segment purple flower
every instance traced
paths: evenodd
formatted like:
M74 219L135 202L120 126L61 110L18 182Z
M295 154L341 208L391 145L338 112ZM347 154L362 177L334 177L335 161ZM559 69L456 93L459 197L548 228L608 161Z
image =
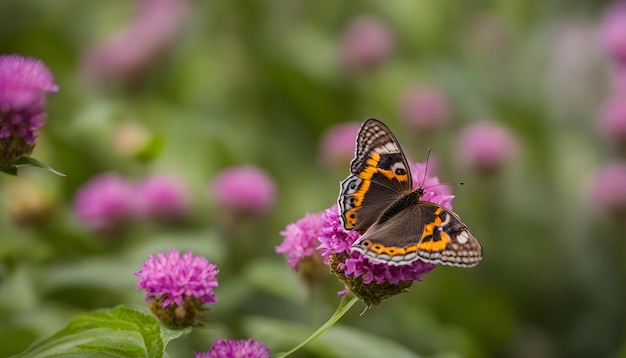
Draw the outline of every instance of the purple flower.
M600 31L600 39L602 44L607 52L618 65L626 65L626 1L617 1L608 7L604 16Z
M140 278L136 288L142 288L146 290L145 298L150 304L150 309L166 326L176 329L197 325L202 322L202 305L206 303L213 303L217 300L213 289L219 285L216 276L219 271L216 266L203 257L194 255L188 251L181 256L178 250L170 249L166 255L159 253L155 256L151 256L134 275Z
M85 83L90 86L96 85L112 80L121 80L129 82L136 79L175 44L187 14L187 6L185 0L136 0L137 14L130 24L108 38L87 50L82 59L81 70Z
M342 123L331 127L326 130L322 136L320 147L320 161L325 167L347 166L350 162L354 155L355 149L355 140L361 127L361 123L351 122L349 123Z
M599 125L602 132L607 139L614 143L623 145L626 144L626 92L624 93L618 93L604 103L601 110L601 116Z
M321 244L319 247L322 251L322 255L327 262L331 254L344 254L348 256L345 261L337 266L338 270L351 279L353 279L361 277L364 284L374 283L379 284L387 283L395 285L403 281L421 280L421 276L431 271L436 265L418 260L409 265L397 266L388 265L381 263L372 262L360 253L355 251L351 252L351 246L361 235L355 231L346 231L341 224L336 206L333 206L324 212L324 227L323 232L319 237Z
M382 22L377 18L372 16L362 15L353 19L344 30L341 36L339 47L339 61L341 66L350 70L362 70L371 68L381 64L390 57L394 49L394 39L391 30Z
M275 248L276 252L285 254L288 258L288 265L294 270L298 270L298 265L303 259L314 255L319 244L318 237L322 232L324 225L324 212L313 214L308 214L294 223L288 224L286 228L279 233L284 237L283 242Z
M52 74L45 64L42 61L16 55L0 55L0 111L4 112L15 111L20 111L26 108L38 106L42 106L45 101L45 92L58 92L58 87L54 82Z
M79 219L94 231L106 231L113 230L117 228L131 217L134 211L134 187L132 183L118 175L114 173L105 173L92 179L77 190L75 197L74 210Z
M139 214L144 217L157 220L179 220L187 214L190 204L190 196L187 188L183 182L178 178L165 175L156 175L146 179L138 184L136 190L136 208Z
M517 155L518 149L518 143L516 138L505 128L497 124L486 121L482 121L471 124L461 134L459 140L458 155L462 163L471 169L477 172L487 174L499 171L503 166Z
M240 166L228 168L219 173L213 182L209 194L213 196L217 205L221 208L227 209L235 213L242 214L262 215L268 212L273 206L275 199L275 184L265 171L253 166Z
M589 191L591 201L597 206L603 209L607 212L623 218L626 214L626 163L621 162L607 165L598 172L595 177Z
M212 348L207 352L199 353L194 351L195 358L270 358L269 347L268 347L260 341L255 342L252 338L245 340L233 340L229 338L223 340L220 339L216 340Z
M451 118L451 107L447 97L444 92L435 87L427 85L417 85L407 89L403 94L400 101L400 116L409 128L420 134L428 134L434 130L442 127L449 123Z
M12 162L20 157L31 153L36 139L35 131L44 125L45 114L44 109L46 92L58 92L58 86L54 84L52 74L43 62L35 59L22 57L17 55L0 55L0 165Z
M207 259L201 256L194 256L189 250L181 256L178 250L170 249L166 255L159 253L155 256L151 256L148 260L144 262L142 268L133 274L141 278L135 288L142 288L146 290L145 299L162 298L162 306L166 307L173 303L179 306L183 305L184 298L193 297L204 303L216 303L216 296L213 289L219 285L216 276L219 271L214 264L210 263Z

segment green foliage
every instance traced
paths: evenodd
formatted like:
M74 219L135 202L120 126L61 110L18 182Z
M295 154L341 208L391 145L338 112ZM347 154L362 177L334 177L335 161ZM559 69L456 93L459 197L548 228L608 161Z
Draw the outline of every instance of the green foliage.
M112 309L98 311L94 313L78 316L63 329L49 338L35 344L21 354L16 356L21 358L34 357L90 356L123 357L163 357L166 345L169 341L189 332L191 330L172 331L162 327L154 316L139 311L125 306L119 306Z
M52 168L48 165L30 157L20 157L14 161L4 166L0 167L0 171L7 174L17 176L18 167L23 166L30 166L43 169L51 172L59 176L65 177L66 175Z

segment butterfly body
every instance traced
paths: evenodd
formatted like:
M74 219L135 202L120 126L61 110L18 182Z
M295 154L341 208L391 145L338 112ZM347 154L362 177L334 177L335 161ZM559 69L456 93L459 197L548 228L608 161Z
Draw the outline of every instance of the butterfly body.
M406 265L419 259L426 262L465 267L476 266L482 258L482 249L478 241L456 213L438 204L422 200L424 188L413 189L410 169L404 153L392 132L381 122L375 119L369 119L363 125L357 138L357 146L355 157L351 163L351 174L342 182L338 203L341 222L345 229L357 231L363 235L352 245L352 251L358 251L373 261L395 266Z

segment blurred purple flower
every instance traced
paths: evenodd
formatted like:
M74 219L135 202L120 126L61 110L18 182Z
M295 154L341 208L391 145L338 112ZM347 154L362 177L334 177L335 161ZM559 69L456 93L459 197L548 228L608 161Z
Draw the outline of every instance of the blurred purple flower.
M54 82L52 74L43 61L16 55L0 55L0 165L9 163L18 158L31 153L36 139L35 131L43 126L46 115L44 109L46 92L58 92L58 87Z
M224 340L219 339L215 341L211 349L207 352L199 353L194 351L194 357L197 358L270 358L269 347L268 347L260 341L255 341L251 338L247 340L233 340L228 338Z
M349 70L362 70L371 68L381 64L390 57L394 49L394 38L392 32L387 25L374 16L362 15L353 19L344 30L339 41L339 62L342 67Z
M497 124L486 121L481 121L470 124L461 134L459 140L458 155L462 163L471 169L477 172L487 174L493 173L498 171L517 155L519 149L517 140L514 135L505 128Z
M107 231L116 229L123 223L128 221L129 217L132 217L134 210L134 187L132 183L118 175L114 173L105 173L92 179L77 190L75 195L74 210L79 219L94 231Z
M298 270L298 265L304 258L312 256L316 253L316 249L319 245L318 237L322 232L324 225L324 212L313 214L308 214L294 223L287 224L287 228L279 233L284 237L283 242L275 248L276 252L285 254L288 259L288 265L294 270Z
M135 288L146 289L145 300L162 299L162 306L166 307L173 303L179 306L183 305L183 301L188 297L193 297L204 303L216 303L216 296L213 291L218 285L217 275L219 271L214 264L210 263L207 259L201 256L194 256L189 250L181 256L178 250L170 249L166 255L159 253L155 256L151 256L134 275L140 278Z
M238 214L246 214L259 215L267 213L274 206L276 188L274 183L267 173L259 168L252 166L241 166L237 167L231 167L220 172L214 180L210 188L210 194L220 208L229 210Z
M602 44L609 55L618 65L626 65L626 1L616 1L607 7L602 23L600 31L600 39Z
M327 129L322 136L320 147L320 161L325 167L347 166L353 157L355 152L355 138L357 137L361 124L353 122L338 124Z
M609 164L599 170L594 179L589 192L591 201L597 206L603 209L607 212L621 217L626 215L626 163L621 162Z
M400 117L407 126L419 134L427 134L448 124L451 118L451 106L445 93L438 88L428 85L416 85L409 88L402 94L399 107Z
M183 181L176 177L165 175L155 175L146 179L138 184L136 190L136 208L139 214L144 217L156 220L164 220L168 221L181 219L187 214L190 204L190 195L186 186Z
M111 37L95 45L84 54L82 59L81 70L84 82L89 86L97 85L112 79L130 81L142 74L147 68L173 45L178 37L179 31L184 22L187 12L187 0L136 0L137 14L133 21L127 26Z

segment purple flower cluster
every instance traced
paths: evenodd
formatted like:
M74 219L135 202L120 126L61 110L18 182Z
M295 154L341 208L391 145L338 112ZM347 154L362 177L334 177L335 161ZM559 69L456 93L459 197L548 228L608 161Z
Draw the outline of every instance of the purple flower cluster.
M376 17L368 15L361 15L353 19L344 30L341 36L339 47L339 62L342 67L349 70L356 71L366 70L377 66L385 62L392 54L395 46L392 32L388 26Z
M616 1L607 8L600 30L600 38L601 42L609 56L613 59L618 66L626 66L626 1Z
M329 128L324 132L320 143L319 156L320 163L325 167L329 168L338 167L345 167L350 163L355 151L355 138L357 137L361 124L356 122L349 122L335 125Z
M502 168L510 161L518 155L519 147L516 137L506 128L495 123L486 121L480 121L472 124L465 129L461 134L459 139L458 156L463 165L476 172L486 174L490 174L498 171Z
M9 162L31 152L36 138L35 131L43 126L46 115L44 110L46 92L58 92L58 87L54 82L52 74L43 62L35 59L22 57L17 55L0 55L0 164Z
M195 353L194 358L270 358L269 347L268 347L260 341L255 341L251 338L246 340L233 340L229 338L222 340L220 339L216 340L213 346L208 352L199 353Z
M598 124L599 130L613 154L623 158L626 153L626 1L621 0L610 4L607 8L600 27L600 41L614 66L612 92L600 109ZM589 190L589 195L593 204L601 208L606 212L622 219L626 216L626 162L619 160L605 165L599 169Z
M75 212L79 219L94 231L104 231L113 230L126 221L133 212L133 207L134 187L128 180L114 173L106 173L94 178L77 190L74 203Z
M187 14L186 0L136 0L137 10L136 16L130 24L108 38L88 49L82 58L81 71L84 82L89 86L93 86L113 80L118 80L129 82L135 80L148 69L153 62L175 44Z
M320 247L323 256L327 262L331 254L345 254L347 257L344 262L338 263L337 268L341 272L350 278L355 279L361 277L364 284L374 283L379 284L387 283L395 285L403 281L420 281L422 275L426 274L433 269L435 265L418 260L409 265L399 266L388 265L371 261L360 253L351 251L351 246L360 236L359 232L351 231L347 231L343 228L339 218L337 207L333 206L325 211L324 216L324 227L322 233L318 238L321 243Z
M400 116L407 126L418 134L425 135L448 124L451 119L451 106L445 93L439 89L431 85L419 84L411 87L406 90L401 97L399 106Z
M187 214L190 204L190 196L187 188L181 180L172 176L164 175L156 175L147 178L137 184L115 173L105 173L92 179L76 191L74 206L77 217L93 231L110 231L120 227L134 218L143 218L158 221L171 221L180 219Z
M139 215L145 218L159 221L176 220L183 218L188 212L190 205L190 198L187 187L179 178L166 175L154 175L139 182L135 190L135 201L136 209Z
M276 247L276 252L285 254L288 258L287 264L294 270L297 270L299 263L305 258L313 255L319 245L318 236L322 231L325 223L324 212L313 214L307 214L302 218L293 223L288 224L286 228L279 233L284 237L283 243Z
M254 166L239 166L225 169L217 175L209 189L209 195L220 208L225 209L236 214L249 215L262 215L268 212L273 207L275 200L276 190L274 182L266 172L261 169Z
M204 303L216 303L216 295L212 290L218 286L216 276L219 271L216 266L203 257L194 255L188 251L181 256L180 251L171 249L167 254L159 253L143 263L142 269L133 274L140 278L136 288L146 290L145 299L155 298L162 299L162 306L166 307L173 303L181 306L186 297L193 297Z

